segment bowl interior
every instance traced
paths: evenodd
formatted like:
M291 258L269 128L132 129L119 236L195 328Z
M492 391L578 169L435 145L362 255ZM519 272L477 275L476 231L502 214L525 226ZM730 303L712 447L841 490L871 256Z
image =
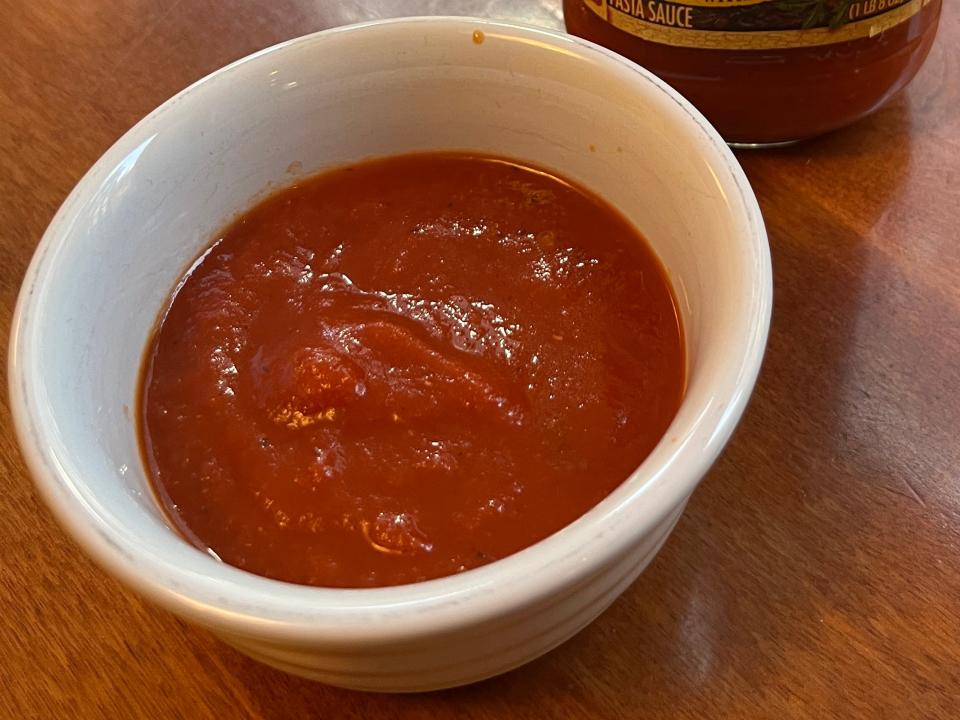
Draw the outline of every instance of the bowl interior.
M559 171L608 199L641 229L666 265L681 305L689 351L688 396L664 441L630 480L581 522L548 540L549 557L536 548L497 564L521 576L572 554L588 558L604 552L602 535L620 531L598 521L633 523L634 534L662 519L689 494L732 430L756 373L765 336L770 293L765 237L752 196L734 160L701 119L647 74L584 42L546 32L480 21L415 20L321 33L261 53L207 78L161 107L118 142L79 184L51 225L27 276L19 311L11 380L21 436L41 488L60 517L87 547L121 574L152 584L155 593L183 596L241 614L297 613L308 600L357 608L419 599L417 586L381 591L326 591L285 586L224 566L189 546L171 531L155 505L140 462L135 420L138 375L144 347L172 288L217 229L271 186L290 183L295 172L307 173L372 156L433 149L471 150L516 158ZM489 567L435 582L456 593L488 581Z

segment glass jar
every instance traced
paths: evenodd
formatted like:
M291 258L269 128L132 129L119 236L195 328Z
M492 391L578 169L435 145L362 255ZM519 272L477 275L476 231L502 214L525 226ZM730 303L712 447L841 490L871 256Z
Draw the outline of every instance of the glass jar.
M876 110L915 76L931 48L939 22L942 0L563 0L567 31L605 46L641 64L675 87L705 114L729 143L741 145L789 143L845 126Z

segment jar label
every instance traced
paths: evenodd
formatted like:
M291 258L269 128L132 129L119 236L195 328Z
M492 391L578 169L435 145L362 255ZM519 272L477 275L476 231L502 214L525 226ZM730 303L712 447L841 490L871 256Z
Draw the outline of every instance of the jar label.
M676 46L713 49L766 49L825 45L875 36L909 19L934 0L583 0L585 6L613 26L647 41Z

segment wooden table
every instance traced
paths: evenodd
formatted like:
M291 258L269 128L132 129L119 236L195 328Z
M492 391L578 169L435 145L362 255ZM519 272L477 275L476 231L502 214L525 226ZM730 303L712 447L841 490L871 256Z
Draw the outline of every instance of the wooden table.
M601 619L560 649L519 671L472 687L421 696L379 696L351 693L287 676L252 661L132 595L91 564L61 532L34 493L11 432L5 391L0 402L0 718L310 718L947 718L960 717L960 59L960 3L949 1L937 45L917 81L889 107L853 128L785 151L741 155L768 222L775 277L774 317L766 363L750 408L733 442L694 498L673 537L647 572ZM376 16L442 9L561 25L559 0L433 2L429 0L297 1L0 0L0 336L7 337L16 293L30 255L57 206L91 163L135 121L185 85L234 59L279 41L326 27Z

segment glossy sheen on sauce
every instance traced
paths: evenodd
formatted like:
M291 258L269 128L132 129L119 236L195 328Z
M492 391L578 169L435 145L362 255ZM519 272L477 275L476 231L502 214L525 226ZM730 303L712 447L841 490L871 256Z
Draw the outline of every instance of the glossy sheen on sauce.
M559 530L595 505L629 475L659 442L682 400L685 356L674 299L661 265L633 227L601 200L548 174L499 160L448 154L420 154L366 162L305 180L266 199L229 226L180 286L147 356L141 410L144 453L159 497L173 522L191 541L229 563L261 575L303 584L350 587L403 584L460 572L516 552Z

